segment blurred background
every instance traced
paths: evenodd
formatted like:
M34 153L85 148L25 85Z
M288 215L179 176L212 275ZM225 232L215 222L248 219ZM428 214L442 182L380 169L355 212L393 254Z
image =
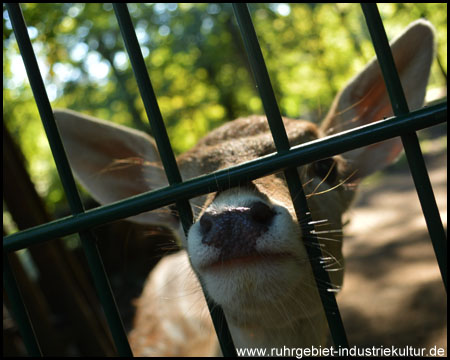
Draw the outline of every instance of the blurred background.
M263 111L230 4L172 4L132 4L128 6L174 151L178 154L188 149L212 129L229 120ZM142 103L111 4L34 3L21 5L24 16L52 106L75 110L151 133ZM286 116L320 122L337 92L375 55L360 7L356 4L250 4L251 14L282 114ZM73 235L14 253L10 258L18 278L45 355L113 355L113 347L88 274L77 236ZM7 234L70 214L67 205L5 7L3 8L3 233ZM161 228L141 228L121 220L95 229L102 254L126 328L130 329L133 313L132 299L138 296L147 273L162 255L176 249L169 233ZM437 48L427 95L429 103L447 96L447 4L396 4L378 4L390 40L412 21L422 17L432 22L437 32ZM24 350L16 328L8 313L8 301L4 296L4 355L22 355ZM434 138L440 139L440 150L446 152L446 126L423 134L424 144L435 144ZM83 192L86 208L98 206Z

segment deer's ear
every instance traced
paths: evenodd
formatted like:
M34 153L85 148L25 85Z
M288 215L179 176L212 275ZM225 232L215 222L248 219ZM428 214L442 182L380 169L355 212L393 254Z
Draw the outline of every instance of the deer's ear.
M106 204L167 185L167 181L154 140L145 133L97 119L72 111L59 109L54 111L55 118L71 166L77 179L99 204ZM168 208L163 208L158 210L137 215L129 219L136 222L148 224L177 226Z
M377 59L373 59L357 76L353 78L337 96L321 128L325 135L328 135L373 122L393 115L389 99ZM391 47L394 59L410 110L416 110L423 105L427 85L434 51L434 29L428 21L418 20L410 25L401 35L391 42ZM402 150L401 140L397 138L348 152L343 155L356 171L355 177L360 178L380 169L394 161Z

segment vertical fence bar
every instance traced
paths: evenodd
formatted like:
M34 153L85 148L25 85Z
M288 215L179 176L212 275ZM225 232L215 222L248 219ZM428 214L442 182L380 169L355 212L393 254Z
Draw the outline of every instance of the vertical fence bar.
M182 180L173 152L151 82L146 67L126 3L114 3L113 6L130 60L138 85L144 105L155 139L162 162L170 185L179 184ZM201 283L221 348L223 355L229 357L237 357L236 352L223 311L220 306L209 297L203 284ZM185 233L186 235L193 222L193 217L190 203L186 200L176 202L176 204Z
M284 173L293 202L297 217L301 227L303 240L308 240L309 244L305 246L311 263L319 292L335 346L348 347L348 343L345 331L336 301L334 293L329 291L326 284L331 284L330 278L320 261L323 257L314 229L311 216L301 182L296 168L286 169ZM238 23L258 90L260 94L274 140L278 152L287 152L290 147L288 139L266 67L258 40L252 23L247 4L243 3L233 3L233 7Z
M56 125L51 107L28 34L25 22L19 4L15 3L7 6L13 28L24 63L30 83L38 108L62 184L67 197L72 213L77 214L84 212L84 208L78 193L72 173ZM128 356L132 355L123 326L99 252L96 243L96 238L88 231L79 233L80 237L97 291L105 313L119 355Z
M440 270L445 289L447 291L447 240L426 167L420 147L416 132L403 134L401 137L407 159L421 205L429 233ZM409 109L388 41L376 3L361 3L366 20L387 89L395 116L403 115L409 113Z
M151 82L145 64L126 3L114 3L113 6L130 60L150 124L167 177L170 185L183 182L182 180L163 120ZM176 204L182 218L185 230L189 229L193 222L192 212L188 201L179 201Z
M3 283L8 295L13 317L16 321L17 325L22 336L25 347L30 356L42 357L42 353L29 317L26 309L24 305L23 300L16 282L6 253L3 253Z

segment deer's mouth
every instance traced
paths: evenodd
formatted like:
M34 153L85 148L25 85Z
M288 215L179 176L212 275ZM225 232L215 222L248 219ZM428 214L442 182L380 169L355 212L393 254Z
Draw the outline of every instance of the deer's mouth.
M282 263L289 260L294 258L291 254L285 252L275 253L263 253L255 252L255 253L232 257L222 258L217 259L209 262L201 266L201 270L213 270L229 269L241 267L248 267L256 265L262 265L262 266L271 264Z

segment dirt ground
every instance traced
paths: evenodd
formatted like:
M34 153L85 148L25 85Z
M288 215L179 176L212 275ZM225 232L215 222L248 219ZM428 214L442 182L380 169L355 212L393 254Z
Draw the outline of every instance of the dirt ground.
M384 346L423 348L430 349L436 346L447 350L447 297L412 179L405 159L385 171L383 176L369 178L362 186L360 194L350 214L351 222L345 229L344 253L346 260L346 271L343 289L337 298L350 345L360 347ZM447 227L447 170L446 137L441 136L427 142L425 159L445 231Z

